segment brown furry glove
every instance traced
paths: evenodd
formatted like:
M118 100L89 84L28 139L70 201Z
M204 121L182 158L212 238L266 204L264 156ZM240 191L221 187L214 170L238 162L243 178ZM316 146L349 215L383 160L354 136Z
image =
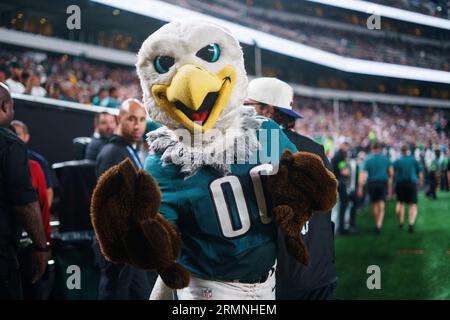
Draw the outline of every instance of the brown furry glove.
M130 160L126 159L118 165L112 167L101 176L93 193L91 204L91 220L103 254L110 262L128 264L138 268L147 270L156 269L167 286L174 289L186 287L189 282L189 272L175 261L181 251L181 239L174 225L167 221L159 212L161 200L161 194L158 186L154 179L143 170L137 170Z
M279 169L277 173L269 176L269 191L273 198L273 216L279 228L285 235L286 246L289 254L306 266L309 262L309 254L307 249L303 242L301 235L301 231L305 223L311 218L313 211L328 211L332 209L337 200L337 181L333 173L328 170L319 156L306 152L299 152L294 154L288 150L285 150L280 161Z

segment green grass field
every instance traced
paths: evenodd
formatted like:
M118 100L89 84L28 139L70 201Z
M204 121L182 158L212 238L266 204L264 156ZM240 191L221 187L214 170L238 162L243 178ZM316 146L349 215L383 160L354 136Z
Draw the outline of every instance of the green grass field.
M339 299L450 299L450 193L440 193L437 200L433 201L426 198L421 194L419 198L419 213L413 235L408 232L406 223L402 231L398 227L398 222L395 212L395 201L389 201L386 206L386 214L381 235L375 235L373 218L369 206L363 209L358 218L357 223L361 231L358 235L336 237L336 261L339 280L336 295ZM366 268L371 265L378 265L381 270L381 289L368 290L366 283L369 275ZM412 253L413 250L423 250L422 254Z

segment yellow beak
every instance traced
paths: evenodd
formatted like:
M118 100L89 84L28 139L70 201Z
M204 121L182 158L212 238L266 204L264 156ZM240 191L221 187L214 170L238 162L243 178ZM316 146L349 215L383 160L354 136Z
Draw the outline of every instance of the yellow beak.
M170 85L153 85L151 89L152 93L157 105L170 115L173 119L180 123L191 131L200 130L204 132L213 127L228 101L235 83L235 73L233 67L229 65L226 66L216 75L199 66L188 64L179 68L173 78Z

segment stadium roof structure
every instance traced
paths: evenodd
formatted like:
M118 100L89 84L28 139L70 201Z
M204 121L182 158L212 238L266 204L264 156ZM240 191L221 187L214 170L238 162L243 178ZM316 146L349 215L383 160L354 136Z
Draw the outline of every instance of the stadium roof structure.
M360 12L370 15L374 14L379 16L407 22L415 24L419 24L440 29L450 30L450 20L431 16L406 10L384 5L378 4L372 2L359 0L305 0L307 1L327 5Z
M85 58L132 66L137 62L136 53L105 47L62 39L21 31L8 29L0 27L0 43L4 43L23 47L27 47L41 50L55 52L77 56L85 57Z
M413 80L442 83L446 83L450 84L450 72L403 65L393 64L345 57L286 39L221 19L157 0L148 1L142 0L130 0L126 1L118 0L91 0L97 3L168 22L179 19L198 18L211 21L224 26L231 30L239 40L241 42L248 45L256 45L263 49L325 66L346 72ZM367 3L371 5L375 4Z

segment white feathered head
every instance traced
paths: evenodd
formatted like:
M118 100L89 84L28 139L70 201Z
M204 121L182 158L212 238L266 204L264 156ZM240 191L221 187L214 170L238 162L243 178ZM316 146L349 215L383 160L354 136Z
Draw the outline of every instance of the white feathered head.
M143 92L143 100L151 118L173 130L181 128L185 128L193 132L199 130L205 132L212 128L224 130L228 127L236 125L236 119L247 93L247 80L242 51L238 41L228 30L211 22L199 20L182 20L168 23L152 34L145 40L138 54L138 60L136 65Z

